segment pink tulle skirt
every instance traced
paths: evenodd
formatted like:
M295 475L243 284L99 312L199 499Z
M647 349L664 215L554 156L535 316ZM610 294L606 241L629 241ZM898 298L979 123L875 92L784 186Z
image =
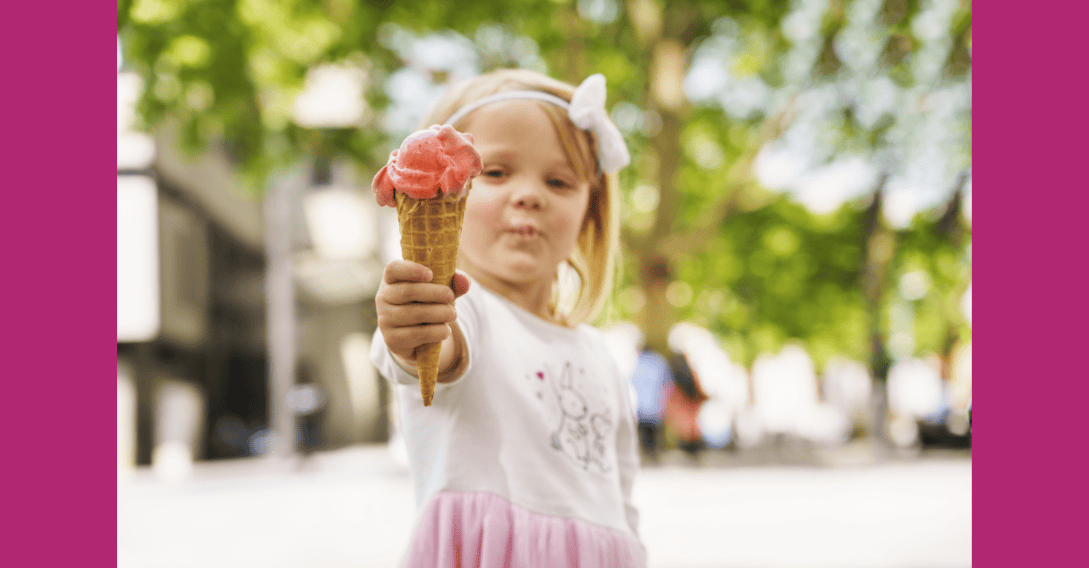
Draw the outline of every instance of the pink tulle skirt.
M439 492L424 510L414 539L407 556L407 567L415 568L640 568L645 566L644 552L638 542L621 532L580 520L543 515L529 511L489 492Z

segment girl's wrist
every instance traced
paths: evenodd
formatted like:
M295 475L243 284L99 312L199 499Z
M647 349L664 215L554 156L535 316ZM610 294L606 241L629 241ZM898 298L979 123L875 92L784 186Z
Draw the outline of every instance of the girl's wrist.
M454 351L454 359L446 369L441 369L438 376L437 381L441 383L450 382L460 377L468 367L469 359L467 345L459 326L455 323L450 326L452 333L451 338L452 342L450 346Z

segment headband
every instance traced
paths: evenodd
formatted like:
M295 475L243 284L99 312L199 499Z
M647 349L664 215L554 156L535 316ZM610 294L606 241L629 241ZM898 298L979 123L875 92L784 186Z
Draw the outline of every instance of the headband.
M604 173L614 173L630 163L630 155L620 131L612 121L605 110L606 88L603 74L594 74L587 78L575 91L570 102L560 97L542 91L530 90L505 91L481 98L463 107L453 114L444 124L452 125L472 111L489 104L501 101L515 99L530 99L548 102L567 110L569 118L578 127L593 133L597 141L597 152L599 167Z

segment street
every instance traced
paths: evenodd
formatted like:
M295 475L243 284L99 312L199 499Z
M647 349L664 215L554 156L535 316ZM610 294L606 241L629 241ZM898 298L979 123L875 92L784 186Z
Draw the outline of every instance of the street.
M971 566L972 486L970 452L913 459L872 460L844 451L838 463L811 465L734 465L706 460L700 466L673 455L641 470L633 496L641 512L640 532L647 546L650 568L779 568L798 567L859 568L957 568ZM147 467L118 479L118 564L119 568L176 567L334 568L395 566L408 540L415 503L406 468L392 458L385 445L362 446L316 454L304 461L239 460L197 463L190 478L173 483L158 480Z

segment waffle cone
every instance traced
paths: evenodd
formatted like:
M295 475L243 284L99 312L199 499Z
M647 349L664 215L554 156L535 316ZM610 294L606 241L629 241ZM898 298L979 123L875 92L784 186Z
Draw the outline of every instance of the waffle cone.
M456 264L465 206L468 188L458 197L448 197L443 195L430 199L416 199L399 192L395 193L401 236L402 255L404 259L423 264L433 271L433 283L451 286ZM430 343L419 346L416 351L417 359L417 370L424 405L430 407L436 387L441 343Z

